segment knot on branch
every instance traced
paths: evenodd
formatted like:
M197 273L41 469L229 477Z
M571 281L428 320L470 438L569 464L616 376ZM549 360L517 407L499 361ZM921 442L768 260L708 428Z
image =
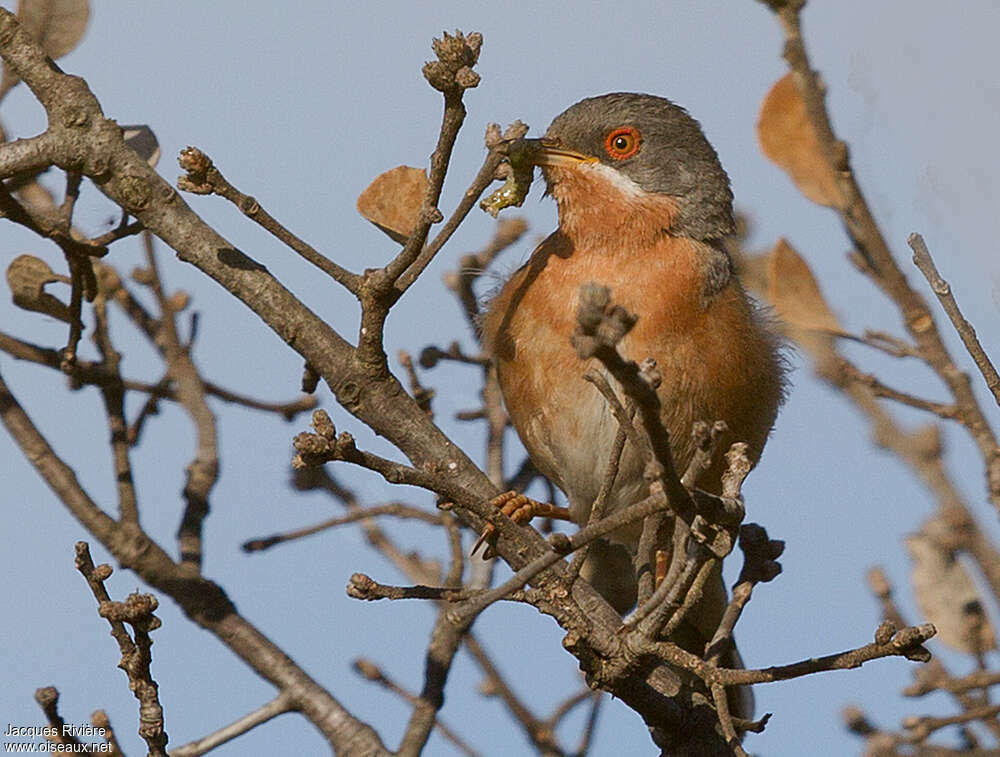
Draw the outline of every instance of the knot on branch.
M321 465L329 461L351 459L356 456L357 450L353 436L346 431L337 435L335 426L326 411L319 409L313 412L312 423L315 433L303 432L296 435L293 440L293 446L298 453L292 460L293 468L297 470Z
M933 624L927 623L917 626L905 627L893 635L889 643L894 650L911 661L928 662L933 655L922 645L938 632Z
M153 614L158 607L158 601L153 595L134 592L128 596L124 602L108 601L101 602L99 606L99 614L106 619L113 622L123 622L132 625L137 631L148 632L158 629L162 624L160 619Z
M581 360L593 357L603 350L612 350L632 328L637 320L637 316L630 313L622 307L614 304L608 287L591 282L580 287L577 315L578 326L572 338L572 342Z
M358 658L351 664L355 672L367 680L377 682L385 680L385 677L378 665L371 661L365 658Z
M384 597L376 595L375 590L377 584L372 578L365 574L361 573L353 573L346 587L346 592L348 596L356 599L369 600L380 599Z
M532 140L521 141L530 129L528 125L517 119L502 131L499 124L492 122L487 125L484 139L486 148L491 150L507 144L507 154L524 159L532 157L534 153L528 154L523 151L538 149L531 146Z
M178 177L177 183L178 189L196 194L210 194L214 191L208 176L209 172L215 169L211 158L196 147L189 146L180 152L178 162L181 168L187 172L186 176Z
M457 29L454 35L444 32L442 38L433 40L432 46L438 60L426 63L423 68L423 74L432 87L446 94L459 94L466 89L473 88L478 85L481 76L471 69L477 63L482 43L482 35L476 31L466 36Z

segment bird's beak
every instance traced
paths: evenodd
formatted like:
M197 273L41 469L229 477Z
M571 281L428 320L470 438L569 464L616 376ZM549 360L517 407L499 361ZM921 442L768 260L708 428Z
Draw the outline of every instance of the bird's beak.
M527 149L528 160L531 164L546 167L573 167L585 163L592 163L599 162L597 158L560 147L555 142L543 138L539 139L527 139L523 140Z

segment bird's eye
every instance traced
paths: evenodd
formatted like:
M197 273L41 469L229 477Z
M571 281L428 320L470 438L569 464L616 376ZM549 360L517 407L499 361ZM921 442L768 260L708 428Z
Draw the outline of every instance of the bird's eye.
M635 127L628 126L614 129L607 136L605 143L606 152L614 159L621 160L634 156L639 150L641 141L639 132Z

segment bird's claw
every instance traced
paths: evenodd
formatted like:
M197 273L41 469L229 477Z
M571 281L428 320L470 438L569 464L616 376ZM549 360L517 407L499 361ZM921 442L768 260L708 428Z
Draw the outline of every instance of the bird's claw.
M564 520L571 520L568 509L532 499L516 491L507 491L491 500L490 505L500 510L499 514L509 517L515 524L522 525L529 523L533 517L540 516ZM491 559L498 556L494 548L497 537L497 526L493 523L488 523L483 530L470 552L470 556L474 556L483 544L487 545L483 555L483 559Z

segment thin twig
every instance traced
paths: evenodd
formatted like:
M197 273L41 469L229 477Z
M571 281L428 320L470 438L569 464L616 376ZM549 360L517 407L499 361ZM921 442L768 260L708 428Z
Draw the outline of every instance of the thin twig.
M474 285L497 256L506 249L517 243L527 229L527 223L521 218L512 218L506 217L498 221L493 239L479 252L461 256L458 269L445 275L444 280L445 285L454 292L462 306L467 322L472 326L478 328L480 311L478 299L475 292Z
M542 755L561 755L564 751L558 746L552 724L558 719L551 720L547 723L535 715L526 703L516 693L476 637L470 634L465 639L465 646L482 671L485 677L483 686L485 690L500 697L512 718L519 724L527 737Z
M267 703L230 724L210 734L169 751L169 757L198 757L244 734L279 715L295 710L291 697L283 692Z
M443 516L418 508L397 502L379 506L358 507L345 515L331 518L311 526L266 537L259 537L245 542L242 546L243 551L248 552L262 551L282 543L292 541L343 525L385 515L399 518L420 520L432 525L443 526Z
M100 386L109 423L115 478L117 484L120 521L137 525L139 521L138 502L131 465L129 430L125 417L124 397L125 393L119 370L121 357L111 344L107 318L106 301L102 293L94 302L95 323L94 340L102 357L102 367L114 379Z
M375 601L383 599L395 600L408 599L418 599L448 602L461 602L480 595L485 591L481 589L456 588L420 585L408 586L395 586L378 583L364 573L354 573L348 582L347 593L351 598L369 601ZM528 593L515 591L503 597L504 600L530 602Z
M34 695L36 701L42 709L51 730L45 734L47 740L56 744L78 745L82 742L71 732L64 731L65 721L58 711L59 692L55 687L49 686L37 689Z
M190 417L196 432L196 455L187 467L184 491L185 507L177 533L181 561L200 571L202 560L202 525L209 512L209 496L218 479L219 471L217 425L215 416L206 402L204 385L198 370L179 337L173 303L166 297L157 263L152 234L144 231L143 236L147 264L150 275L149 284L160 306L161 347L167 364L168 375L176 386L179 401Z
M992 504L1000 510L1000 447L972 389L969 377L955 366L924 298L910 286L891 252L851 170L847 147L834 133L825 102L825 89L811 66L802 34L801 19L802 2L772 3L785 35L784 55L819 143L822 154L833 171L840 194L838 212L863 262L862 269L898 307L906 328L923 359L950 389L958 409L956 420L962 424L976 443L985 464L987 491Z
M842 365L849 379L861 383L870 389L875 396L889 399L914 408L926 411L945 419L955 419L959 412L958 405L938 402L921 398L888 386L875 376L858 370L851 364L845 361Z
M952 292L949 283L940 276L922 236L915 232L906 239L913 252L913 261L927 280L977 366L996 401L1000 406L1000 376L982 346L973 327L963 316Z
M233 203L242 213L255 222L307 261L342 285L352 293L357 294L360 287L361 277L332 261L286 228L265 210L255 198L238 190L222 175L209 156L197 148L189 147L182 151L179 159L181 167L188 173L178 179L178 187L183 190L199 194L215 194Z
M87 542L76 543L76 567L86 580L99 604L99 614L108 620L122 656L118 666L128 675L130 689L139 703L139 735L146 741L150 757L167 757L166 747L168 737L164 728L163 713L158 694L158 686L151 674L151 645L150 632L160 627L161 621L153 614L159 604L152 595L135 593L129 596L125 602L112 602L103 582L113 573L109 565L94 566ZM134 639L130 637L125 627L126 622L132 627Z
M807 659L794 663L761 669L736 669L718 668L687 652L672 642L635 641L635 645L661 655L664 659L697 675L709 685L737 686L773 682L806 676L817 672L853 669L867 662L885 657L900 656L917 661L927 661L931 655L922 645L936 634L933 625L925 624L896 631L891 627L887 637L848 651Z
M356 659L352 666L357 674L370 681L378 684L416 707L419 701L419 697L403 687L387 676L382 669L373 662L365 659ZM436 717L434 725L441 734L445 738L468 757L480 757L479 753L459 736L455 731Z
M223 401L253 409L279 414L287 420L292 420L301 413L314 409L317 403L315 398L307 395L291 401L282 403L262 401L231 391L211 382L205 382L204 386L207 393ZM25 360L59 370L61 355L59 350L39 346L0 332L0 350L19 360ZM116 380L101 364L77 359L73 379L83 384L100 386ZM154 384L130 379L121 379L123 388L128 391L135 391L148 394L152 397L177 402L179 397L166 379Z

